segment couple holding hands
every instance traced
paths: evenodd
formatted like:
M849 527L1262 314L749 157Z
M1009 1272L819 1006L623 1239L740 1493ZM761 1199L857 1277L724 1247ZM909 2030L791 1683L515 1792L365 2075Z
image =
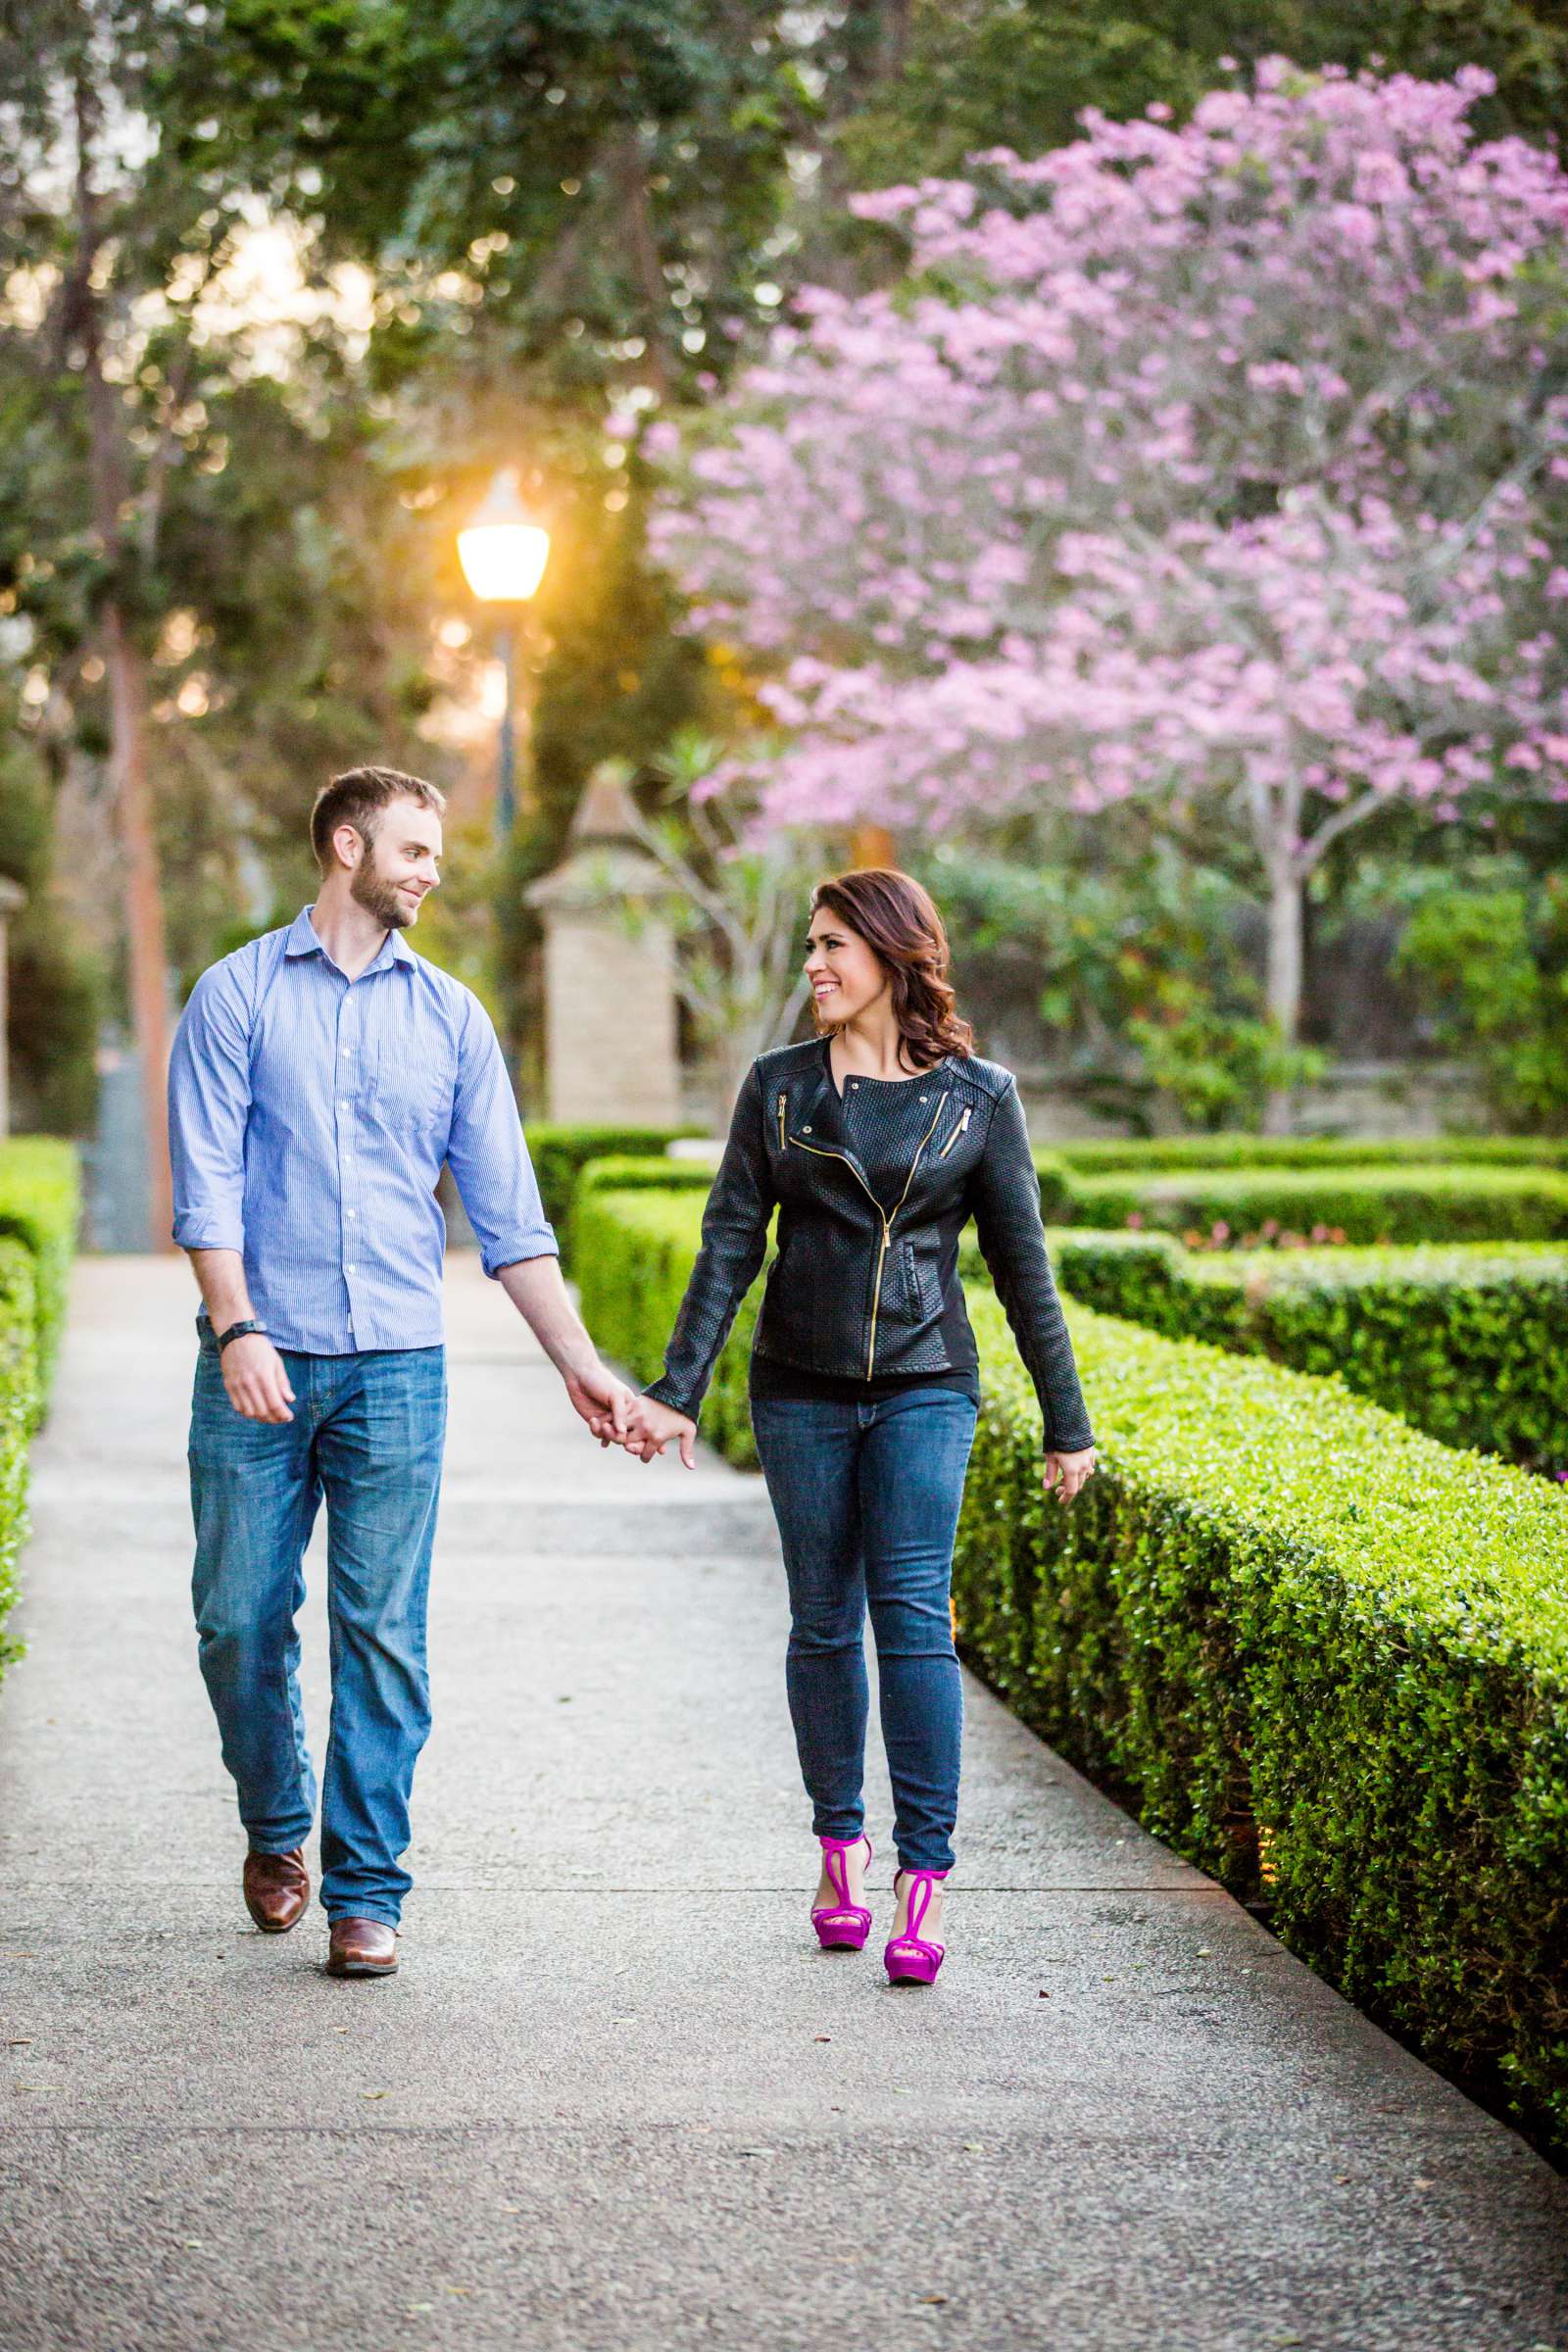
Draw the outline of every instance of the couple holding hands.
M1094 1443L1048 1257L1023 1111L1011 1073L978 1056L955 1005L941 916L919 883L889 868L849 871L813 892L804 952L818 1034L758 1056L742 1085L662 1375L639 1396L604 1367L565 1291L494 1028L473 994L412 951L404 937L440 875L442 795L393 769L357 768L324 787L311 815L320 889L290 925L250 942L203 974L179 1023L169 1075L176 1242L190 1253L202 1297L189 1451L199 1656L247 1836L243 1894L259 1929L285 1933L310 1902L304 1851L318 1796L297 1683L304 1554L319 1504L326 1502L333 1707L321 1780L321 1887L334 1976L394 1972L415 1763L430 1727L424 1618L446 1425L439 1170L450 1166L485 1264L536 1334L591 1433L648 1462L673 1443L691 1466L701 1398L778 1220L750 1363L751 1415L790 1587L787 1694L821 1861L810 1919L822 1946L861 1950L870 1935L862 1786L868 1692L862 1625L871 1612L898 1863L885 1965L893 1983L932 1983L958 1793L962 1694L948 1599L953 1547L979 1400L977 1354L957 1275L959 1235L970 1219L1043 1409L1046 1491L1070 1500L1095 1468Z

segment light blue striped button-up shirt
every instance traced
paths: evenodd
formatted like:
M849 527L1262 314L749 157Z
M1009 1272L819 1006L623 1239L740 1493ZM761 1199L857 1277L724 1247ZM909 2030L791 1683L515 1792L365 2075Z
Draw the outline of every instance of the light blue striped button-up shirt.
M472 992L416 955L397 931L352 984L323 949L305 908L291 925L248 943L203 974L178 1024L168 1087L177 1245L241 1250L254 1310L278 1347L327 1355L441 1345L444 1217L433 1194L443 1162L449 1163L487 1271L558 1250L525 1148L514 1094L491 1020Z

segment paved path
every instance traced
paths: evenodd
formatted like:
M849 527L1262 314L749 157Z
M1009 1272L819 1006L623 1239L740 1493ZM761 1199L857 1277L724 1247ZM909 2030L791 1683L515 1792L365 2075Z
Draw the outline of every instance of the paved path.
M1207 1882L1153 1843L972 1687L962 1867L950 1916L956 1953L932 1994L888 1991L877 1960L817 1956L805 1930L808 1855L780 1684L781 1580L760 1488L709 1458L696 1475L594 1449L502 1298L463 1264L453 1278L454 1424L432 1611L437 1729L421 1765L402 1974L379 1984L328 1981L318 1910L285 1941L252 1934L236 1889L241 1843L193 1655L182 1457L193 1298L182 1266L122 1258L83 1263L56 1417L38 1454L24 1628L33 1647L0 1701L0 2340L9 2352L397 2348L816 2347L834 2341L970 2348L1524 2352L1568 2341L1568 2189L1521 2144L1357 2017ZM325 1721L318 1592L306 1634L314 1738Z

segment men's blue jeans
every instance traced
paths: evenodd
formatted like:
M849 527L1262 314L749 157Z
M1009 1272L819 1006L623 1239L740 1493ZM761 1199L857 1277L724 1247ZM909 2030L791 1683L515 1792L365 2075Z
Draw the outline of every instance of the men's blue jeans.
M895 1840L901 1865L912 1869L948 1870L957 1802L962 1717L960 1675L953 1642L950 1593L953 1546L977 1414L971 1399L953 1389L912 1388L864 1402L754 1396L751 1406L754 1434L781 1538L793 1614L785 1676L801 1765L817 1835L854 1838L863 1825L862 1784L868 1698L862 1633L868 1603L876 1645L881 1725L893 1788Z
M300 1644L294 1622L305 1597L303 1556L322 1497L327 1509L327 1595L332 1701L321 1791L321 1902L329 1919L366 1916L396 1926L412 1881L399 1862L410 1841L409 1806L415 1764L430 1725L425 1644L426 1601L446 1424L446 1351L438 1348L331 1356L280 1351L296 1398L289 1424L252 1422L228 1404L212 1327L201 1320L189 1451L196 1546L193 1592L201 1664L251 1847L280 1853L301 1846L312 1828L317 1794L298 1684Z

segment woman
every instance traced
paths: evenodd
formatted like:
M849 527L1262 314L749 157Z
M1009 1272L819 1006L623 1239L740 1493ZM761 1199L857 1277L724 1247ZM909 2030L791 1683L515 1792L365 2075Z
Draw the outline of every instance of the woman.
M819 1036L759 1056L743 1084L703 1221L702 1241L659 1378L634 1409L628 1448L647 1461L673 1439L690 1465L700 1403L738 1308L762 1262L771 1211L778 1206L777 1250L758 1318L750 1363L751 1421L781 1538L792 1611L786 1689L823 1863L811 1918L824 1947L862 1949L872 1922L860 1894L872 1844L862 1830L863 1754L868 1703L862 1626L868 1601L876 1642L881 1722L894 1793L897 1908L884 1961L894 1983L932 1983L945 1953L938 1933L958 1791L962 1698L949 1602L953 1546L979 1401L977 1353L957 1275L959 1236L969 1217L1040 1399L1045 1424L1045 1489L1069 1499L1094 1470L1095 1446L1047 1255L1024 1116L1011 1073L973 1054L970 1026L956 1015L944 925L926 890L895 869L861 869L822 882L813 895L806 957Z

